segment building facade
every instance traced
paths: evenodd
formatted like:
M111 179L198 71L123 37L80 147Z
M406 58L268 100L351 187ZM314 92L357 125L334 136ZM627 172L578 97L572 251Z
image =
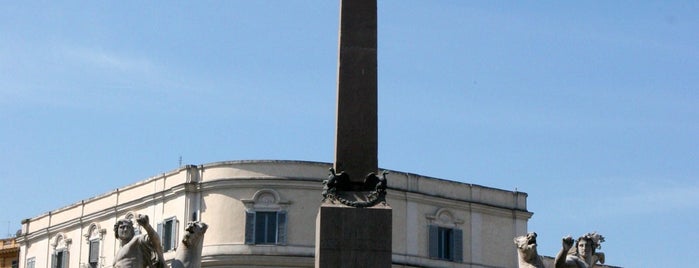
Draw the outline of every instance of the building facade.
M0 239L0 268L19 268L19 259L20 245L17 243L15 238L6 238L4 239Z
M203 244L202 267L314 267L316 218L321 202L322 180L326 178L331 164L295 161L235 161L214 163L196 166L189 165L23 221L21 233L17 239L21 246L19 268L83 268L112 267L114 256L119 247L119 241L115 238L113 226L118 219L134 217L139 214L149 215L151 226L156 226L161 237L166 260L172 259L185 225L191 221L202 221L209 225ZM388 177L387 203L393 208L392 255L393 267L517 267L517 254L511 238L527 233L527 221L532 215L526 208L526 194L395 171L391 171Z

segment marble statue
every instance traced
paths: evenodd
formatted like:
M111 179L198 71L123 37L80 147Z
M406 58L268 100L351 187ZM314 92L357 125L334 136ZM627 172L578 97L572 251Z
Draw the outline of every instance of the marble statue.
M115 255L113 268L164 268L163 249L158 234L149 223L149 219L147 215L136 215L136 222L145 230L145 234L136 236L133 222L129 219L125 219L119 220L115 223L114 228L116 238L120 241L121 246Z
M514 238L514 242L517 247L518 255L518 268L545 268L542 258L538 255L536 240L537 234L533 232L528 233L528 234Z
M598 262L604 265L605 258L603 252L596 252L597 249L601 248L601 243L604 242L604 237L594 232L592 233L588 233L580 237L576 242L573 248L573 238L569 236L564 237L562 240L562 249L557 255L554 262L555 264L555 268L593 268Z
M190 222L185 229L186 233L180 243L176 250L176 254L171 264L171 268L201 268L201 257L204 235L209 226L202 222Z

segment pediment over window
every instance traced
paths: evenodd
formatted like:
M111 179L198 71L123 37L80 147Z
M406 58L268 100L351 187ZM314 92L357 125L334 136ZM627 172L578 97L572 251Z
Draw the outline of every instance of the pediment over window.
M72 239L66 237L64 233L60 232L54 236L50 245L54 250L61 249L68 249L72 243Z
M99 223L91 223L86 232L83 236L84 236L88 244L92 240L97 240L95 239L103 240L104 236L105 235L107 230L103 228L100 227Z
M428 214L426 217L428 221L428 224L454 228L464 223L464 220L460 218L457 218L454 212L448 209L444 208L440 208L433 214Z
M282 198L278 192L272 189L261 189L256 192L250 199L243 199L241 200L244 204L247 210L280 210L286 208L291 202Z

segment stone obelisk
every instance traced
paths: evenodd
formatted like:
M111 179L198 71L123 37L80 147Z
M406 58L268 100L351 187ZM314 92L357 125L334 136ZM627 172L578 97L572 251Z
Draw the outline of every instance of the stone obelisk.
M317 215L316 232L315 268L391 267L392 243L392 211L385 201L387 184L386 175L378 173L377 135L377 0L340 0L340 19L338 63L338 83L335 158L334 166L328 179L324 181L323 202Z
M335 152L335 170L347 172L353 182L362 182L366 175L377 170L377 71L377 13L376 0L341 0L341 6L339 38L338 70L337 121Z

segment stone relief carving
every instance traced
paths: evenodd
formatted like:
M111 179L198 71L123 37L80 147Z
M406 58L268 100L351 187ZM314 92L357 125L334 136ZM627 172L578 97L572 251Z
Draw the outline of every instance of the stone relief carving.
M261 189L254 193L251 199L240 199L243 203L247 210L278 210L286 208L291 202L282 198L278 192L272 189Z
M371 173L365 178L364 183L352 183L347 174L343 172L337 173L334 168L329 168L329 178L323 181L322 201L325 202L335 203L336 201L348 206L357 207L371 207L380 203L385 204L386 202L385 198L387 186L387 181L386 176L389 172L384 170L379 177L375 173Z
M458 226L464 223L464 220L456 217L452 211L446 208L440 208L432 215L426 215L427 221L428 219L428 224L433 225L441 226L451 228L458 228Z
M100 227L100 225L96 223L92 223L88 228L88 230L83 236L85 237L85 241L89 244L90 240L99 239L99 240L103 240L103 238L107 231L106 229Z
M58 233L53 240L51 244L50 244L53 249L53 250L62 249L68 249L72 243L72 239L68 238L66 238L65 234L61 233Z

